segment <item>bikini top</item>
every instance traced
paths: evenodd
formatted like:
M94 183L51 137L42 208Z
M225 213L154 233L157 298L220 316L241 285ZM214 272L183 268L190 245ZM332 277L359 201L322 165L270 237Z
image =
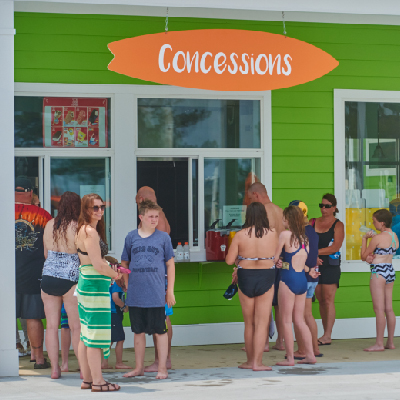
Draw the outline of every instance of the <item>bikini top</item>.
M239 255L238 256L238 260L245 260L252 261L269 260L274 260L274 256L267 258L249 258L243 257Z
M386 248L379 248L377 247L374 252L374 254L381 255L392 255L396 253L396 246L397 248L395 237L393 232L384 231L391 235L392 239L392 242L390 247Z
M101 257L104 258L104 256L108 254L108 246L100 237L100 242L99 240L101 252ZM88 255L88 253L80 250L81 249L77 248L78 253L81 253L83 255Z

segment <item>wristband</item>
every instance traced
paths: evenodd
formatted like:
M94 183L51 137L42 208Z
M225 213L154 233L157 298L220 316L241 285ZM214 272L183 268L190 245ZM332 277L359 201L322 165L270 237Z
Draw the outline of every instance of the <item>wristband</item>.
M126 303L124 306L120 308L122 312L126 307Z

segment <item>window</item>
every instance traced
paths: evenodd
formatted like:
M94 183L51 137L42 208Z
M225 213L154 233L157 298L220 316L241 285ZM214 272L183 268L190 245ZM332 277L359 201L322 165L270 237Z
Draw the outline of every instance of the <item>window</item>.
M212 159L206 158L204 161L204 199L205 229L208 230L213 223L218 221L218 227L229 225L236 228L241 228L245 221L245 215L247 203L245 195L248 188L255 180L255 176L259 177L261 160L256 158L220 159Z
M110 249L112 249L111 220L111 169L113 153L111 149L111 98L103 97L86 97L78 96L74 97L42 96L21 96L15 95L15 126L15 176L25 176L32 180L34 191L39 197L40 205L55 217L61 195L66 191L76 192L81 197L86 194L97 193L102 197L106 205L105 216L106 236Z
M218 229L227 226L238 229L243 225L246 209L246 189L257 177L259 181L266 178L262 172L269 162L263 161L264 151L261 145L268 142L262 140L262 127L261 112L264 108L260 99L256 100L227 98L223 99L211 98L169 98L157 96L153 98L138 97L137 102L137 188L149 186L155 189L158 202L164 210L171 227L171 236L174 247L180 242L188 241L192 252L200 254L191 260L205 260L205 234L216 220ZM174 208L173 204L183 205Z
M106 98L72 97L43 97L15 96L15 148L106 148L111 146L110 133L110 114L111 100Z
M374 229L372 222L372 215L377 209L384 208L390 210L393 215L392 229L400 235L400 159L399 155L400 143L400 102L381 102L345 101L345 175L346 235L346 260L360 260L361 242L365 227Z
M188 99L151 98L140 98L138 102L138 148L260 148L260 101L249 100Z

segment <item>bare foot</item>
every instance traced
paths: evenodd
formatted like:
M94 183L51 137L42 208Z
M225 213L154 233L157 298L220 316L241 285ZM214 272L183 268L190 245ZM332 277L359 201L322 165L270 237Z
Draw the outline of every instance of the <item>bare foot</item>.
M264 352L269 352L270 351L269 346L269 344L266 344L264 350Z
M115 365L115 369L131 369L133 368L123 363L119 364L117 364Z
M148 366L144 368L144 372L158 372L158 362L154 362L154 363L149 366Z
M297 352L294 352L294 357L306 357L306 355L299 352L300 351L295 351Z
M255 371L272 371L272 368L268 366L266 366L262 364L261 365L253 366L252 370Z
M285 347L281 344L274 344L276 345L272 346L272 350L273 349L281 351L284 351L285 349Z
M388 344L388 342L385 346L385 349L395 349L395 348L394 344Z
M167 379L168 377L168 373L166 368L164 369L160 369L157 374L156 379Z
M307 357L303 360L297 362L297 364L315 364L316 362L316 360L314 356L312 357Z
M241 348L242 351L246 351L246 348L244 347Z
M252 365L250 363L246 362L238 366L238 368L243 369L253 369Z
M61 372L69 372L69 370L68 365L62 365L61 368Z
M107 364L103 364L101 365L101 369L113 369L113 367L108 365L108 362Z
M277 362L276 365L279 366L294 366L295 364L293 359L293 361L283 360L285 361Z
M59 366L57 366L56 369L52 370L51 375L51 379L59 379L61 376L61 370Z
M382 346L379 346L375 344L375 345L369 347L365 349L364 350L364 351L369 352L376 352L383 351L386 349Z
M134 370L123 375L123 377L127 378L130 377L140 376L144 376L144 369L139 370L135 369Z
M166 365L167 369L172 369L172 364L171 359L167 359Z

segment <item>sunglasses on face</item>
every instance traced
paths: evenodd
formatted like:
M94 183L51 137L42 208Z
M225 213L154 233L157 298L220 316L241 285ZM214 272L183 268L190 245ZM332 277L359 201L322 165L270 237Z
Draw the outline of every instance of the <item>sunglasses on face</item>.
M330 208L334 207L334 206L330 204L326 204L320 203L319 206L321 209L324 208L330 209Z
M105 205L104 204L100 206L96 205L92 207L90 208L92 208L94 212L98 212L100 209L103 213L105 209Z

